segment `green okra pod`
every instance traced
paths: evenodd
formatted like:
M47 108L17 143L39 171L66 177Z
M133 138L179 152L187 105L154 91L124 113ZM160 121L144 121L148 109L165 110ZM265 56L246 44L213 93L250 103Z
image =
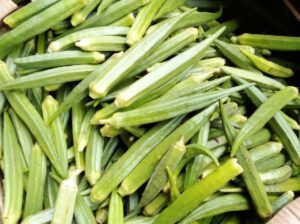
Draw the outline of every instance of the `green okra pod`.
M63 181L60 185L55 205L53 217L51 223L54 224L71 224L72 222L75 205L77 197L78 190L77 179L77 175L81 172L77 170L67 179Z
M283 147L282 143L276 142L268 142L264 144L263 144L251 149L249 152L253 161L257 163L260 162L262 162L280 153Z
M155 15L163 4L164 4L166 0L151 0L149 4L145 5L138 13L127 35L126 40L126 41L130 46L138 42L143 36L150 25Z
M98 27L86 29L72 33L63 37L57 39L53 41L49 44L48 51L51 52L61 51L62 50L71 47L76 42L82 39L87 38L93 36L109 36L126 35L129 29L127 27L117 26L109 26L105 27Z
M259 34L254 34L246 33L232 39L236 41L241 44L248 45L255 47L273 50L284 51L295 51L300 50L300 37L280 36L271 35Z
M78 11L73 14L71 18L71 24L74 26L76 26L82 23L89 15L98 5L101 1L102 0L89 0L87 5Z
M154 199L162 189L167 182L168 179L166 170L166 166L168 166L171 171L174 171L178 164L180 162L186 151L186 148L184 144L184 140L181 136L180 139L174 143L162 158L160 162L157 165L143 193L141 199L138 206L142 207L144 206Z
M4 185L4 195L5 193L4 202L4 208L2 216L3 218L3 223L17 223L20 218L22 213L23 191L23 175L21 163L19 163L21 157L20 156L21 149L17 142L17 138L11 121L7 112L5 112L4 115L3 145L3 154L5 158L4 163L4 176L5 180Z
M285 165L285 166L280 167L276 169L272 170L262 173L260 173L260 177L263 183L267 185L271 184L275 184L280 183L285 181L289 178L291 177L292 171L291 167L289 165Z
M275 213L282 209L285 206L289 203L293 201L295 195L293 191L288 191L284 193L277 198L279 199L277 199L273 202L272 203L273 212Z
M91 131L87 145L85 159L85 163L86 165L85 170L85 174L91 185L94 185L100 177L101 175L101 160L103 152L104 144L104 139L100 134L98 130L94 127L93 127Z
M105 57L104 55L97 52L84 52L78 51L72 50L74 51L66 51L46 53L41 55L34 55L25 57L17 58L14 61L17 65L26 68L48 68L55 67L72 65L87 64L97 64L103 61L104 61Z
M99 5L98 10L97 8L97 12L98 16L100 14L107 8L116 2L118 1L116 0L102 0L100 4Z
M276 134L279 138L290 156L291 160L296 164L300 164L300 152L299 150L300 146L300 142L294 131L292 130L284 118L280 113L276 113L269 123L272 129ZM245 91L245 92L257 108L258 107L268 99L265 96L258 88L254 87L250 87L249 89ZM237 77L233 77L235 78L233 79L239 83L246 83L248 82L244 80Z
M123 207L123 203L122 198L118 193L116 188L114 191L113 189L110 199L108 214L108 224L122 224L124 223L123 218L124 214Z
M256 167L259 172L265 172L274 169L278 168L285 165L287 161L286 160L286 156L284 154L280 153L273 156L268 159L263 160L255 163Z
M131 27L131 26L133 23L135 19L135 17L133 13L129 13L129 14L112 23L111 25L114 26L118 26Z
M209 217L214 216L228 212L249 210L250 208L250 204L246 197L244 195L240 194L236 194L232 193L234 194L229 194L222 196L217 197L208 201L201 205L192 212L181 221L178 223L183 224L191 223L193 221L197 221L197 220Z
M75 45L85 51L112 52L117 52L126 50L127 46L126 45L126 41L125 37L115 36L98 36L96 37L89 37L82 39L79 41L75 43Z
M248 190L250 194L252 200L255 206L256 211L258 212L261 217L269 217L272 213L272 208L267 198L267 195L263 183L260 178L259 174L252 159L250 154L244 145L245 144L241 144L240 149L237 153L236 156L243 170L242 176ZM222 102L219 103L223 126L227 140L232 148L234 142L236 133L233 127L230 123L223 106Z
M27 189L25 203L24 212L23 216L24 218L31 215L41 211L43 209L44 195L44 191L46 180L47 166L46 161L46 157L42 151L39 145L35 144L32 149L31 158L31 162L27 184Z
M48 127L49 127L54 144L56 148L56 152L62 168L64 173L67 173L68 167L67 145L66 138L65 140L63 125L61 121L60 117L59 117L53 121ZM48 95L45 99L42 104L43 117L44 117L45 122L54 114L58 107L58 103L52 96Z
M284 78L288 78L294 75L293 70L290 69L283 66L279 65L264 58L251 53L242 49L241 50L250 60L257 68L266 73L273 76L278 77Z
M243 170L237 162L236 159L229 159L225 164L221 166L215 171L206 177L199 181L193 185L188 189L181 194L173 203L161 212L155 220L153 224L168 223L174 223L180 220L190 213L190 211L194 209L206 198L212 194L223 186L229 181L236 176L240 174ZM219 180L216 182L215 180Z
M260 106L247 121L235 139L234 144L233 143L231 154L234 155L237 151L243 140L260 129L274 116L276 112L280 111L289 101L297 97L298 93L298 92L297 88L293 87L286 87L273 95Z
M21 8L17 10L11 14L6 17L4 17L6 18L2 21L11 27L12 28L13 28L21 24L28 19L31 19L29 18L36 15L39 13L57 2L59 1L57 0L52 0L48 1L38 1L32 2Z
M143 214L147 216L153 216L157 214L167 205L169 201L169 197L168 194L164 193L161 193L157 195L155 199L152 200L149 204L145 206L143 210Z
M77 223L81 223L96 224L96 220L93 213L91 209L84 200L82 196L79 194L77 194L76 203L75 202L74 213L75 219Z

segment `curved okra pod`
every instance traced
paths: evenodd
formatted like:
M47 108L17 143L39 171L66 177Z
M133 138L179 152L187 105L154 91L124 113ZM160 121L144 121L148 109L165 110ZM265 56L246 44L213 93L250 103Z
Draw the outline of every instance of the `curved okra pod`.
M54 4L40 13L30 18L21 24L23 26L19 26L12 30L6 33L0 37L0 49L6 49L21 43L47 30L57 23L63 20L71 15L76 11L82 7L87 4L86 0L62 0ZM28 32L29 29L32 32Z
M166 152L171 144L177 140L182 134L186 142L190 140L199 129L209 118L215 110L218 104L214 104L209 107L203 111L194 116L180 126L154 148L151 151L132 171L123 181L119 189L119 193L124 196L131 193L136 191L139 187L149 179L152 173L160 159Z
M23 7L20 8L6 17L5 18L3 21L5 24L9 25L9 27L13 28L19 25L31 17L36 15L45 9L49 7L55 3L59 1L57 0L51 0L47 1L35 1L28 4Z
M123 154L119 160L114 163L103 175L100 179L94 186L92 191L92 195L93 199L99 201L103 201L109 194L112 190L120 184L148 153L166 137L169 133L173 131L177 126L182 121L183 117L178 117L166 123L159 124L151 129L146 133L138 140Z
M266 49L282 51L299 51L300 49L300 37L280 36L271 35L259 34L252 34L246 33L232 39L236 41L241 44L248 45L255 47Z
M240 49L249 59L257 68L264 72L268 74L276 77L287 78L292 77L294 73L292 72L294 71L289 68L285 67L270 61L264 58L251 53L242 49Z
M114 102L119 108L130 106L137 99L145 95L146 95L154 89L158 87L172 78L183 72L198 61L205 56L205 52L208 47L212 44L215 39L221 35L225 28L221 28L220 30L200 43L174 57L164 64L158 68L144 76L140 79L132 84L127 88L116 96L116 100Z
M39 144L57 171L61 176L65 177L67 175L63 171L59 161L57 157L56 151L50 132L47 128L44 122L39 114L30 102L28 98L20 91L3 91L8 101L14 110L30 130L37 140ZM0 68L1 78L0 80L1 84L13 79L7 69L6 65L0 60Z
M76 42L82 39L94 36L109 36L122 35L126 35L129 29L130 28L119 26L110 26L106 27L99 27L86 29L79 31L73 33L57 39L53 41L49 44L48 51L51 52L61 51L62 50L71 47Z
M29 174L27 182L27 186L26 197L25 202L24 213L23 217L26 217L42 210L43 209L44 195L44 191L46 180L47 168L46 157L42 151L39 145L35 144L32 149L31 158L31 163L29 171Z
M143 36L150 25L155 15L161 7L165 2L167 0L151 0L149 4L145 5L138 13L127 35L126 40L126 41L130 46L138 42Z
M291 202L292 202L295 196L294 192L292 191L288 191L284 193L277 198L279 199L276 199L273 203L272 201L272 206L274 214L280 210L286 205Z
M104 139L100 134L98 130L94 127L93 127L90 134L89 139L86 150L85 164L86 164L85 170L85 174L91 185L94 185L100 177L101 175L101 161L104 145Z
M76 26L82 23L97 6L100 2L102 0L90 0L87 5L78 11L73 14L71 18L71 24L74 26Z
M147 186L146 186L138 206L142 207L144 206L153 200L159 193L167 182L168 178L166 170L166 166L168 166L171 171L174 171L178 164L180 162L186 151L186 148L184 144L184 140L182 136L180 139L170 146L170 148L162 158L160 161L157 165L151 177L148 182Z
M86 37L75 43L75 45L85 51L96 51L101 52L99 51L110 52L117 52L121 51L126 50L127 46L126 45L126 41L125 37L115 36L98 36L96 37Z
M51 133L51 136L55 145L58 158L59 161L64 173L67 173L68 167L67 146L66 140L65 138L63 125L61 121L60 117L56 119L48 126ZM48 95L45 99L42 104L43 117L44 117L45 122L54 114L58 107L58 103L52 96Z
M228 212L239 211L249 210L250 208L250 204L246 197L241 194L233 193L222 196L217 197L210 200L204 203L197 208L191 213L187 216L181 221L178 223L182 224L186 224L205 218L214 216Z
M4 186L4 193L5 195L4 200L3 221L5 223L17 223L21 216L22 205L23 201L23 177L22 166L20 162L20 154L21 150L18 144L16 134L8 114L6 111L4 114L3 146L3 155L7 159L3 160L4 164L4 179L5 177Z
M297 88L293 87L286 87L273 95L262 104L249 118L235 139L234 143L232 147L231 155L235 155L239 147L244 140L246 138L253 134L263 127L276 113L277 112L281 110L289 101L297 97L298 93L298 92Z
M39 55L33 55L25 57L17 58L14 61L18 66L26 68L48 68L55 67L72 65L89 64L97 64L103 61L104 61L105 57L104 55L97 52L84 52L78 51L72 50L74 51L67 51L47 53Z
M239 164L237 163L236 159L231 159L227 161L215 171L199 181L193 185L188 189L181 194L173 203L162 211L155 220L152 224L174 223L180 220L186 216L189 212L197 207L203 200L211 195L222 187L233 178L240 174L243 170Z
M128 75L134 70L137 65L141 62L149 55L153 48L159 45L162 41L168 37L170 33L174 30L174 26L183 18L191 12L188 12L174 18L170 23L166 24L156 31L142 39L142 40L135 45L128 49L124 54L109 71L104 72L95 80L90 84L89 89L90 89L89 93L90 97L94 98L101 98L107 95L110 90L121 80Z
M188 157L193 155L194 154L202 154L210 158L217 167L219 167L220 166L217 158L204 146L200 144L191 144L186 146L187 150L186 156Z
M260 75L254 72L236 68L227 66L223 66L222 68L221 66L221 70L227 74L232 76L236 76L240 78L246 79L250 81L255 82L259 85L266 88L274 90L286 88L284 87L286 86L276 80L263 75Z
M165 167L168 177L168 178L170 185L170 196L171 202L175 201L180 194L180 192L177 186L177 176L175 176L173 172L169 166L167 166Z
M294 131L290 128L289 124L287 123L285 119L280 113L276 113L269 123L271 127L276 134L279 138L290 156L291 160L296 164L300 164L300 142ZM248 96L255 105L257 107L264 103L267 99L266 97L258 88L254 87L250 87L249 89L245 91ZM243 84L248 82L244 80L234 76L234 80Z
M233 45L226 43L220 40L215 40L215 44L218 49L219 50L220 50L223 55L227 58L234 64L240 68L258 73L260 72L254 68L251 64L251 63L247 57L241 53L239 49L238 49Z
M272 208L267 197L267 195L262 182L251 155L243 144L242 144L239 151L238 151L236 156L240 164L243 169L243 173L242 176L248 190L254 203L256 209L260 216L265 217L269 217L272 213ZM223 126L227 140L231 147L234 143L236 132L233 127L230 123L229 119L224 109L222 102L220 102L219 105Z
M115 113L111 118L99 121L104 124L109 124L118 128L129 126L138 126L143 124L152 123L164 120L194 111L205 107L215 102L220 99L227 97L231 94L249 87L249 85L241 85L241 86L230 88L232 89L221 90L212 92L195 94L188 96L181 97L177 99L168 100L168 101L153 105L152 104L143 106L129 111Z
M285 166L280 167L276 169L272 170L262 173L260 173L260 177L263 183L267 185L281 183L285 181L291 177L292 171L291 167L289 165L285 165Z
M286 160L286 156L284 154L280 153L278 154L273 156L268 159L261 161L255 163L256 167L259 172L266 172L270 170L278 168L285 165L287 161Z

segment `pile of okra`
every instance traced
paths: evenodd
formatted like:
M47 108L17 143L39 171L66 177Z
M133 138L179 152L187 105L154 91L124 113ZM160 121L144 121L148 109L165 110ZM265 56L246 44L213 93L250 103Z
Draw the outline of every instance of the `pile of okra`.
M213 224L264 223L271 219L281 208L293 200L295 195L300 189L300 143L299 139L300 97L297 88L289 85L289 78L299 69L299 65L285 59L272 56L277 51L300 51L300 37L282 36L235 32L240 24L238 20L223 20L221 5L208 9L198 1L176 0L36 0L24 5L4 18L0 39L0 150L4 201L3 224L40 224L44 223L63 224L124 224Z

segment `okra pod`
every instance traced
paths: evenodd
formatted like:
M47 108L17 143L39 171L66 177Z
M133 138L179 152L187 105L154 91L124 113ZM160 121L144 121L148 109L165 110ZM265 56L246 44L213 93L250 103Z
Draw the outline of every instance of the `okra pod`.
M104 10L119 0L102 0L100 4L99 5L98 9L97 10L97 15L101 14Z
M288 191L284 193L277 198L279 199L277 199L273 202L272 203L273 212L275 213L282 209L284 206L293 201L294 197L295 196L293 191Z
M247 79L247 80L255 82L259 85L265 88L267 88L273 90L282 89L286 86L276 80L263 75L258 74L254 72L236 68L231 67L227 66L223 66L222 68L221 66L221 70L227 74L232 76L236 76L239 78Z
M170 146L170 148L162 158L160 162L157 165L143 193L142 192L142 197L139 203L139 206L142 207L144 206L154 199L162 189L167 182L168 179L166 170L166 166L168 166L172 172L173 171L174 171L178 164L180 162L186 151L186 148L184 144L184 140L182 136L178 141L176 141L174 145Z
M121 196L118 194L117 189L116 189L112 191L112 196L111 194L110 200L108 214L108 224L122 224L124 223L123 218L124 213L123 208L123 204Z
M4 17L6 18L2 21L11 27L12 28L13 28L21 24L25 21L36 15L48 7L49 7L59 1L57 0L52 0L48 1L38 1L32 2L23 7L22 7L6 17Z
M63 181L60 185L55 205L53 217L51 223L54 224L71 224L72 222L75 205L78 191L77 179L77 175L81 172L77 170L67 179Z
M246 197L241 194L228 194L226 195L217 197L208 201L201 205L192 212L181 221L178 223L183 224L187 224L197 220L205 218L214 216L228 212L249 210L250 208L250 204Z
M289 178L287 181L280 183L272 185L266 185L265 188L268 193L282 193L288 191L300 191L300 178L298 177L292 177L294 178Z
M76 42L82 39L94 36L109 36L122 35L126 35L129 29L127 27L117 26L109 26L107 27L99 27L86 29L72 33L63 37L57 39L50 43L48 49L49 52L53 52L60 51L67 48L72 47L72 45Z
M105 147L104 150L101 160L101 169L102 169L106 168L109 162L110 161L113 154L117 149L119 142L118 138L110 138Z
M2 49L9 48L28 40L36 35L41 33L51 28L52 26L68 17L76 11L87 4L86 0L62 0L54 4L40 13L30 18L21 24L23 26L19 26L12 30L6 33L0 37L0 48ZM32 32L28 32L29 29Z
M236 39L238 43L255 47L267 49L271 50L284 51L299 51L300 49L300 37L280 36L271 35L259 34L254 34L246 33L234 38L234 40Z
M101 1L102 0L89 0L87 5L78 11L73 14L71 18L71 24L74 26L76 26L82 23L97 6Z
M86 164L85 170L85 174L91 185L93 185L97 182L101 175L101 159L103 151L104 145L104 140L97 129L93 127L90 134L89 139L86 150L85 164Z
M251 149L249 152L253 161L257 163L257 162L261 162L266 160L280 153L283 147L284 146L280 143L276 142L268 142L264 144L263 144Z
M46 158L39 145L35 144L32 149L31 158L31 163L29 171L27 186L27 190L26 195L24 211L23 217L25 218L26 217L42 210L43 209L44 195L44 190L45 186L47 169Z
M53 121L50 125L49 127L51 135L52 138L55 146L57 155L60 162L60 166L61 166L64 173L67 173L68 166L67 147L66 139L65 139L63 126L60 117L59 117ZM43 102L42 105L43 114L45 122L54 114L58 107L58 103L52 96L48 95Z
M99 36L95 37L90 37L84 38L79 41L75 43L75 45L85 51L96 51L101 52L99 51L110 52L117 52L126 50L126 40L124 37L116 36Z
M93 213L91 209L84 200L82 196L79 194L77 194L76 203L75 202L74 213L75 219L77 223L83 223L92 224L96 224L96 220Z
M161 212L155 220L153 224L168 223L174 223L180 220L186 216L190 211L194 209L206 198L211 195L218 190L234 177L242 173L242 169L235 159L230 159L221 166L215 171L196 183L188 189L181 194L173 203ZM218 180L217 182L214 180Z
M280 65L270 61L264 58L251 53L242 49L241 50L257 68L266 73L273 76L278 77L284 78L288 78L294 75L293 70L290 70L292 69Z
M143 210L143 214L146 216L153 216L157 214L168 204L169 200L169 196L165 193L161 193L157 195L155 199L153 199L150 203L145 206Z
M54 208L48 208L39 212L29 216L22 220L21 224L35 224L40 223L38 224L44 223L48 223L52 220L54 212Z
M118 26L131 27L131 26L133 23L135 19L135 17L133 13L129 13L129 14L112 23L111 26Z
M264 172L281 167L281 166L285 165L286 161L286 156L284 154L280 153L273 156L268 159L265 159L261 161L259 161L255 163L256 167L259 172Z
M300 142L295 133L289 126L285 119L284 118L280 113L276 113L269 123L271 127L276 134L279 138L290 156L291 160L296 164L300 164L300 152L299 150L300 146ZM258 88L254 87L250 87L249 89L245 91L245 92L251 100L255 105L257 107L267 100L265 96ZM235 78L233 79L239 83L247 83L246 81L237 77L233 77Z
M92 192L92 196L95 200L99 201L103 201L115 187L117 187L135 168L151 150L160 143L163 139L165 137L176 128L177 125L182 121L183 117L178 117L168 122L160 124L154 127L147 132L128 149L125 154L108 169L94 186Z
M143 61L139 64L135 70L131 72L129 76L132 77L137 75L145 70L152 65L163 61L179 51L192 42L197 38L197 33L195 28L190 27L169 38L159 45L154 52L150 55Z
M161 17L166 14L175 10L186 3L188 1L186 0L178 0L180 1L172 0L168 0L170 1L165 1L163 5L159 8L159 10L155 16L154 19L155 20Z
M271 184L275 184L280 183L285 181L289 178L291 177L292 171L291 167L288 165L286 165L279 168L262 173L260 173L260 177L263 183L267 185Z
M237 153L236 156L243 170L242 176L248 190L250 194L252 200L255 206L256 210L261 217L269 217L272 213L272 208L267 198L267 195L263 183L260 178L259 174L252 159L250 154L244 145L245 144L241 144L240 149ZM219 103L223 126L227 140L232 148L233 147L236 133L233 127L230 123L225 111L224 110L222 102Z
M63 84L67 82L70 82L84 79L89 76L90 73L98 69L100 66L92 65L73 65L69 66L54 68L38 72L18 78L7 82L0 86L0 88L4 90L19 89L23 89L30 88L39 87L56 84Z
M143 36L150 25L154 17L161 7L166 1L167 0L151 0L149 4L145 5L138 13L127 35L126 40L126 41L130 46L138 42Z
M5 158L4 163L4 179L5 177L4 186L4 195L5 193L4 202L4 208L2 216L3 218L3 223L17 223L20 218L22 213L23 191L23 175L21 163L19 163L21 157L20 156L21 149L17 142L17 138L11 121L7 112L4 112L4 119L3 142L3 154Z
M274 116L276 112L280 111L289 101L297 97L298 93L298 92L297 88L293 87L286 87L273 95L262 104L251 116L242 128L235 139L234 144L233 143L231 154L234 155L245 138L256 132L260 129Z
M97 64L103 61L104 61L105 57L104 55L97 52L85 52L77 51L73 50L75 51L67 51L47 53L40 55L34 55L25 57L17 58L14 61L17 65L26 68L48 68L55 67L72 65L87 64Z
M92 108L87 111L81 123L80 129L76 140L77 142L78 149L76 149L80 152L82 152L87 145L90 133L92 128L90 122L91 119L94 113L94 109Z

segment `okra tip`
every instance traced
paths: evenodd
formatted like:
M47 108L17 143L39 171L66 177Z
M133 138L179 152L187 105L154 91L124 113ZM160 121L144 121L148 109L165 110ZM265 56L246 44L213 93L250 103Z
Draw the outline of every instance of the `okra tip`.
M56 52L60 50L61 48L60 44L58 42L54 41L55 42L51 42L48 47L47 51L50 52Z
M128 185L123 181L121 184L121 185L118 190L118 193L123 197L131 194L132 193L133 193Z
M238 37L234 36L233 35L230 39L232 43L236 44L238 41Z
M90 44L90 42L88 38L84 38L79 41L75 43L75 47L76 46L83 49L87 48Z
M192 35L193 40L197 39L199 31L197 28L191 27L185 30Z
M138 42L140 39L140 38L137 33L137 32L134 31L129 34L131 35L127 35L126 42L129 46L131 46Z
M97 64L105 60L105 55L98 52L93 52L93 56L95 61L95 64Z

